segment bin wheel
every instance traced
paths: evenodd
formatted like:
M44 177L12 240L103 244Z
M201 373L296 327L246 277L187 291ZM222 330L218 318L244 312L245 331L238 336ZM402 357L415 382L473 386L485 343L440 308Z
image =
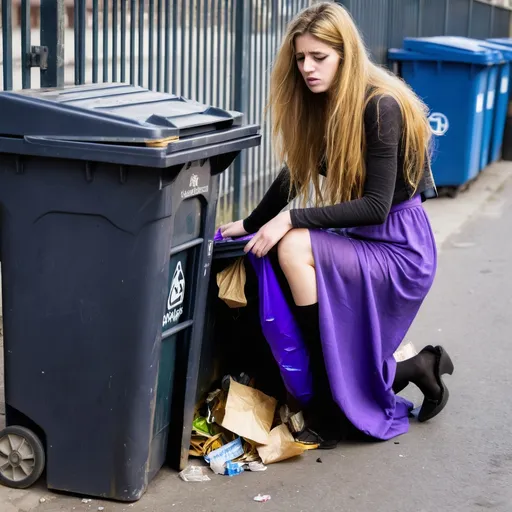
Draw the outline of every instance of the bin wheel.
M11 426L0 431L0 483L11 488L25 489L31 486L40 478L45 466L45 453L43 445L38 437L29 429L19 426Z

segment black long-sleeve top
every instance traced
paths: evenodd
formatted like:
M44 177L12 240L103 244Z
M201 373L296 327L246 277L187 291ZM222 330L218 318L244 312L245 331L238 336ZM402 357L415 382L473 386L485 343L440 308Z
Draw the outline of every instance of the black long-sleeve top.
M404 162L401 144L403 124L400 108L395 99L389 96L375 96L367 105L364 116L364 125L366 137L366 176L363 193L361 198L329 206L290 210L291 221L294 228L339 228L381 224L386 220L392 205L410 199L410 193L404 177ZM253 213L243 221L244 229L252 234L278 214L293 198L289 189L289 171L285 166L279 174ZM417 192L423 192L423 186Z

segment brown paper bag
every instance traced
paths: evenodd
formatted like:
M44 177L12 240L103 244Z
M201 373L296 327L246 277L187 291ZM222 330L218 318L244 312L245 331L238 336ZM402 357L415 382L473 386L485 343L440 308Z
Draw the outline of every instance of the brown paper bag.
M287 426L283 424L271 430L266 446L257 446L257 450L264 464L276 463L300 455L304 452L304 448L295 441Z
M246 273L243 258L239 258L225 269L217 274L216 279L219 290L218 296L231 308L245 307L247 304L247 300L245 295Z
M259 444L265 444L268 440L269 435L272 424L277 403L276 400L253 388L242 385L231 379L228 396L223 410L216 410L215 415L216 421L224 428L242 437Z

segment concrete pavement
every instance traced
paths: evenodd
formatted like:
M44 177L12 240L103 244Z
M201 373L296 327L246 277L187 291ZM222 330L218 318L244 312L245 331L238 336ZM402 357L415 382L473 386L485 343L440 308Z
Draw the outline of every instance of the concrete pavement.
M231 479L211 474L212 482L194 484L181 482L175 473L164 469L140 501L132 505L94 500L83 504L80 498L54 494L47 491L43 481L30 490L20 491L0 487L0 512L36 511L41 512L89 512L104 507L105 512L230 511L249 510L323 512L337 511L360 512L474 512L489 509L504 512L512 511L512 412L508 406L512 378L509 343L512 326L512 235L512 164L500 163L485 171L469 190L457 198L430 201L427 206L441 251L436 282L407 338L419 348L427 344L443 344L449 351L456 364L455 376L445 379L452 395L445 414L426 424L412 423L410 432L393 441L382 443L345 443L332 452L311 452L295 460L269 466L265 473L246 473ZM273 500L263 505L251 500L259 493L271 494ZM415 389L407 389L407 396L418 403L421 397Z

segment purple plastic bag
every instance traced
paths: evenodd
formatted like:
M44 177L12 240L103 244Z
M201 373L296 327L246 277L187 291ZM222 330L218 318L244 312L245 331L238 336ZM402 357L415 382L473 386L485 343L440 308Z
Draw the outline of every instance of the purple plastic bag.
M312 378L309 366L309 355L298 326L281 288L269 257L258 258L252 254L248 254L249 258L258 278L259 294L259 311L262 330L280 370L287 391L298 400L302 405L306 405L312 398ZM215 236L214 241L223 240L219 230ZM253 235L248 235L235 240L250 240Z

